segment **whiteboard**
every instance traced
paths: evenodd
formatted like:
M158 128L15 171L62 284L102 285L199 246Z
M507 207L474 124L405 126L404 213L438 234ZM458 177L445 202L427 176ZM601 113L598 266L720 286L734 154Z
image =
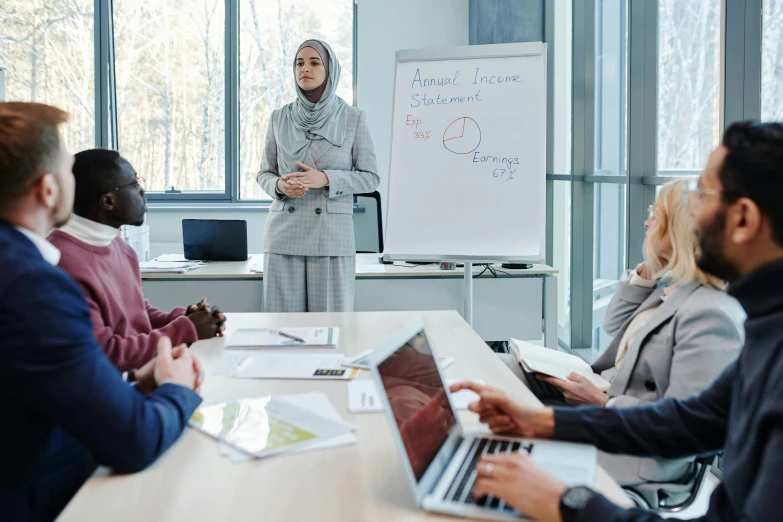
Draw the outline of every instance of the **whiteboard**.
M545 256L546 204L546 45L542 43L523 43L398 51L396 60L385 252L391 259L430 260L448 259L541 261Z

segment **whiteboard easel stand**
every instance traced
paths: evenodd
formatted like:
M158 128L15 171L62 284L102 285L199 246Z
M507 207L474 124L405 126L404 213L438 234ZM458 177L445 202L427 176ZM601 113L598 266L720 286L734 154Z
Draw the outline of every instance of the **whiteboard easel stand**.
M385 224L385 250L395 252L426 252L417 255L383 254L382 263L397 261L436 262L458 261L463 263L465 280L463 318L473 326L473 264L501 262L540 263L546 251L546 214L547 44L540 42L519 43L402 50L396 52L391 125L391 148ZM526 104L514 104L519 110L510 115L505 101L491 104L480 110L478 106L455 106L453 115L437 111L429 117L437 128L449 129L455 120L470 118L479 130L477 148L483 138L474 116L481 115L486 121L526 121L525 126L513 126L514 136L509 132L497 134L494 139L496 147L519 150L519 157L527 158L524 173L538 184L528 183L514 191L503 191L514 204L500 205L496 208L514 208L520 204L519 194L524 190L530 211L524 237L519 237L517 213L505 215L495 212L487 218L485 209L477 207L469 213L461 203L467 196L458 194L452 198L440 198L451 206L439 209L442 216L459 215L462 219L445 223L438 221L435 228L427 227L426 235L454 234L450 222L470 223L468 230L460 230L459 239L448 244L449 256L435 255L439 247L430 245L418 224L430 221L431 201L413 203L412 197L430 197L428 191L418 190L422 174L429 174L426 164L443 164L433 153L411 155L409 146L411 138L409 116L410 108L420 107L407 98L413 85L400 79L415 77L425 67L435 70L442 64L453 63L456 67L449 67L447 76L464 65L477 76L481 64L505 59L514 60L512 64L523 80L514 86L521 99L534 100ZM492 226L493 235L480 249L471 241L471 235L480 224L482 233L487 230L484 223L491 219L495 223L512 224L505 227ZM450 184L471 191L469 197L474 199L473 185L462 176L463 181ZM538 244L537 253L521 242L531 243L535 239ZM454 94L472 95L462 85ZM503 100L507 97L490 97L479 101ZM400 220L395 216L403 214L407 219ZM466 153L447 148L456 154ZM444 76L442 70L434 76Z
M464 257L456 255L436 256L423 255L419 254L413 255L401 255L384 253L379 258L379 262L392 265L395 261L402 262L408 261L413 262L436 263L447 262L461 262L463 265L464 276L463 297L464 301L463 310L463 317L468 324L473 328L473 270L474 264L488 264L508 262L519 262L532 263L540 261L530 259L523 260L514 258L516 256L488 256L479 258L475 257L466 262Z
M464 288L464 311L463 316L465 320L472 329L473 325L473 262L468 261L464 263L464 279L465 283Z

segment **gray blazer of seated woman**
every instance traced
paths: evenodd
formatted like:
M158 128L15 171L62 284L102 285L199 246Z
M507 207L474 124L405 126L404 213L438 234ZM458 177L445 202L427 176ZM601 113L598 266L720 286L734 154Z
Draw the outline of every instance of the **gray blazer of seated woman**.
M565 381L526 374L513 357L503 356L504 360L542 401L550 404L593 405L612 407L630 407L671 397L683 399L706 389L738 355L744 340L744 312L738 303L723 291L723 282L702 272L695 261L696 237L692 222L682 197L686 184L678 180L662 188L645 224L647 229L644 246L645 262L621 281L606 313L604 329L614 339L592 366L593 370L611 383L608 393L603 393L585 379L573 374ZM683 495L689 484L670 484L686 476L691 468L692 459L668 460L601 454L599 461L621 485L634 486L655 505L659 495L667 495L673 500Z
M353 223L353 194L373 192L379 184L375 155L364 111L349 105L334 93L339 83L341 67L331 48L319 40L307 40L298 49L293 67L297 97L293 102L273 112L269 123L258 181L265 192L274 198L266 224L264 244L264 307L266 312L288 312L353 311L356 256Z

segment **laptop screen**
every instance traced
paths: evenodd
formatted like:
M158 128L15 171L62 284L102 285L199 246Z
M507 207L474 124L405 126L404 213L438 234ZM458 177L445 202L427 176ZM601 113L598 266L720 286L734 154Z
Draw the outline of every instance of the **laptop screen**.
M450 404L425 332L421 331L392 354L378 366L378 371L416 480L420 481L425 472L448 437L452 427L456 425L456 418Z
M190 260L219 261L244 261L248 260L247 249L247 221L241 220L187 219L183 219L182 224L184 253L186 258Z

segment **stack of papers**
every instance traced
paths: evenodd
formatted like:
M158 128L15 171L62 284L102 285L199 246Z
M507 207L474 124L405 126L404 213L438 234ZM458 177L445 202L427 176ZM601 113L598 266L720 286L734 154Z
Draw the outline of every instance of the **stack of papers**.
M375 381L362 379L353 381L348 384L348 391L349 397L348 411L352 413L362 413L379 412L383 411L383 404L380 399ZM468 390L462 390L458 392L450 394L452 407L457 410L468 410L468 405L479 400L479 396L475 392ZM447 382L448 386L465 380L461 379L449 379ZM484 385L484 381L479 380L471 380L471 382Z
M161 273L168 273L183 274L193 269L199 268L205 265L202 261L169 262L165 261L148 261L140 263L140 270L142 274Z
M356 269L356 273L360 274L367 273L386 273L385 265L381 264L374 264L372 265L357 265Z
M342 367L343 354L271 353L267 354L249 355L241 352L227 353L215 369L215 375L221 375L236 378L283 379L346 380L355 378L359 370Z
M273 348L288 348L292 347L311 348L336 348L339 340L339 328L333 327L324 327L306 328L293 327L280 329L260 328L239 328L232 336L226 345L226 349Z
M191 426L250 456L260 458L295 451L316 443L322 443L354 431L355 427L339 419L331 419L309 409L303 408L280 397L252 398L200 407L189 420Z
M264 272L263 265L261 264L255 263L251 263L249 267L250 272L263 274Z
M321 392L306 393L291 395L275 396L274 399L286 402L309 412L320 415L334 422L343 422L335 407L325 394ZM352 431L343 434L302 445L290 448L290 454L350 445L356 443L356 437ZM220 454L228 458L233 462L243 462L253 459L252 455L225 443L220 442Z
M171 263L169 262L185 262L192 261L185 258L183 254L163 254L154 259L154 261Z

